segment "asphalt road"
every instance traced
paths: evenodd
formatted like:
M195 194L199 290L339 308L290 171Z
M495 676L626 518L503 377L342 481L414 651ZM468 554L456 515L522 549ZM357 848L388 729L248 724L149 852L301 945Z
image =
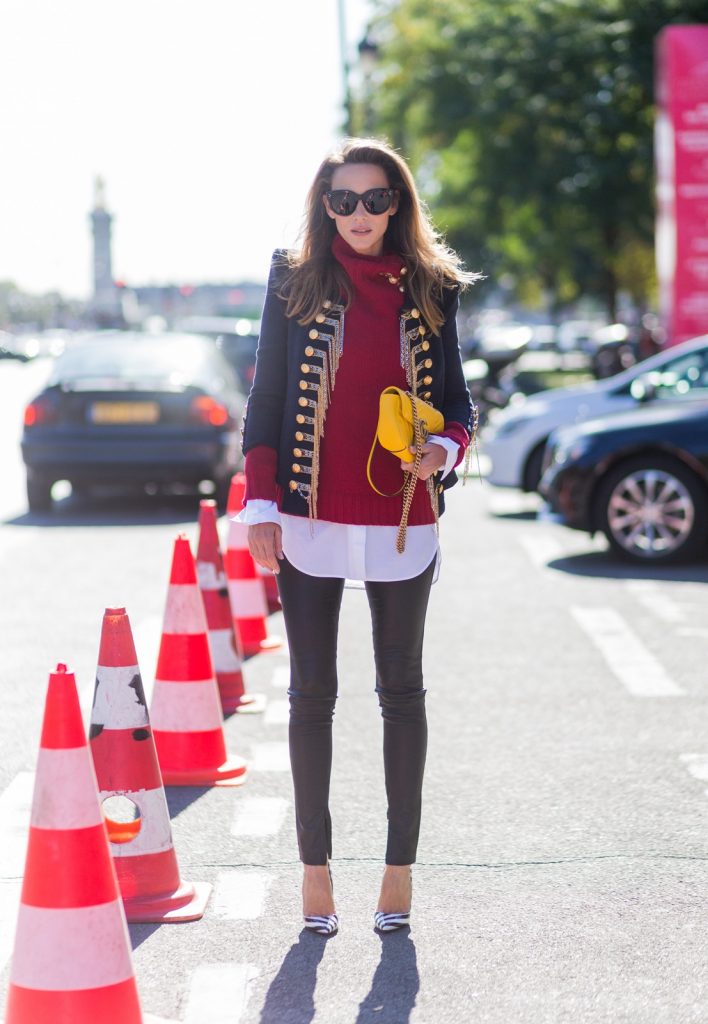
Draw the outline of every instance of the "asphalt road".
M300 928L299 880L286 743L287 652L259 655L247 664L247 687L269 699L265 714L230 717L225 726L229 748L249 760L249 780L239 789L169 789L174 840L183 877L215 885L203 921L187 925L131 926L135 969L146 1020L209 1024L560 1024L708 1023L708 683L706 673L708 565L657 571L627 567L609 559L604 543L535 519L535 500L473 481L451 493L442 526L443 568L430 602L426 660L430 741L419 858L415 870L412 930L379 938L371 929L386 836L380 721L375 699L365 596L357 590L344 595L332 794L335 893L341 920L340 934L326 941ZM0 364L0 598L2 610L0 749L0 953L4 1001L29 793L48 673L59 660L74 667L85 706L90 703L103 608L124 603L132 620L144 681L152 682L173 539L183 529L195 541L195 501L61 499L52 518L27 514L16 447L20 409L43 373L41 365ZM277 614L268 621L271 633L283 633Z

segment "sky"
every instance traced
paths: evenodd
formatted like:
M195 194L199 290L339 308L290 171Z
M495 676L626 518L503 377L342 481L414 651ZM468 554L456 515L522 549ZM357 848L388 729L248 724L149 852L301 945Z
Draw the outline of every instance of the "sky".
M129 285L266 279L272 249L293 243L300 226L304 199L316 169L340 130L343 96L337 0L123 0L121 4L104 0L1 0L0 15L0 277L32 293L55 289L81 299L92 291L90 221L96 174L104 178L108 210L113 214L113 276ZM347 50L352 61L371 12L369 0L346 0Z

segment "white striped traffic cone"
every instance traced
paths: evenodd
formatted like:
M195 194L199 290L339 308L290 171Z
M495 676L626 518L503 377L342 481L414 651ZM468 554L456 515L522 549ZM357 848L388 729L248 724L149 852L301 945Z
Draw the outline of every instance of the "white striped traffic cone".
M197 575L206 613L210 646L223 712L253 713L264 711L266 701L263 695L246 693L243 669L243 657L234 627L218 534L216 502L210 499L200 501L199 528L199 537L196 561Z
M7 1024L141 1024L142 1018L133 969L129 937L98 796L96 778L84 731L74 676L61 663L49 679L37 768L28 847L5 1018Z
M211 890L209 883L182 882L173 843L169 815L129 620L124 608L110 608L104 613L90 731L90 743L115 867L128 921L177 923L197 920L203 916ZM125 807L133 812L127 821L116 821L106 809L120 797Z
M238 785L246 780L246 763L242 758L227 754L223 728L223 715L209 647L204 607L197 581L194 559L186 536L180 534L175 544L151 710L152 726L164 785L208 786L213 785Z
M248 546L248 527L230 517L225 564L229 595L235 628L240 639L244 655L249 656L276 649L282 645L280 637L268 637L266 623L268 608L263 580L257 571ZM245 488L245 476L237 473L232 479L228 503L228 511L234 514L242 507Z

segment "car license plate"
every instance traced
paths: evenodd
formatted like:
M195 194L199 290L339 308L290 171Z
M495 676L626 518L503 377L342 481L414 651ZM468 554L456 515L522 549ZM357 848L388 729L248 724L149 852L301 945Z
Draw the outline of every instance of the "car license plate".
M91 407L90 418L93 423L102 424L144 424L157 422L160 414L160 408L158 402L94 402Z

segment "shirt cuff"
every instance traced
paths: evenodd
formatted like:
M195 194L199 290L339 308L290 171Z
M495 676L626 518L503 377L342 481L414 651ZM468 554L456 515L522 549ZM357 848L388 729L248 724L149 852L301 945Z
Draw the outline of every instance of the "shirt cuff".
M248 526L270 522L281 526L281 516L278 508L276 502L262 499L250 499L245 504L244 508L237 515L230 518L234 521Z
M444 448L446 452L446 461L442 471L441 479L446 477L450 473L457 463L460 447L458 443L450 438L437 435L430 435L427 440Z

